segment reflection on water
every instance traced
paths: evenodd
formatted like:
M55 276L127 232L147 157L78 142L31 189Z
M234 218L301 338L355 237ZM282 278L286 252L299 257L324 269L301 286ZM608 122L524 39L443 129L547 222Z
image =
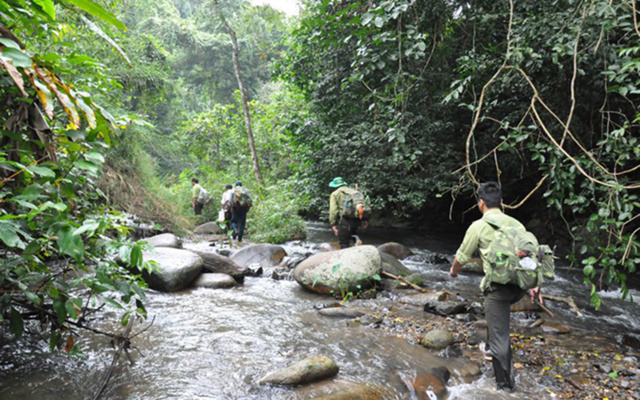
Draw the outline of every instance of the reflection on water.
M112 400L163 399L253 399L268 400L313 398L328 388L326 382L295 389L257 386L256 382L267 373L313 354L323 354L333 358L340 367L339 379L350 382L376 384L389 389L389 400L411 400L416 398L407 385L416 374L441 365L459 369L463 360L438 358L426 349L366 327L340 320L325 319L312 306L317 302L326 302L328 298L303 291L294 281L274 281L268 278L247 278L243 287L226 290L198 289L169 294L150 293L147 310L156 321L145 333L134 339L133 366L121 361L103 398ZM7 332L0 332L0 399L41 400L57 399L82 400L93 397L102 383L113 354L106 338L90 336L79 343L85 350L85 358L70 358L63 354L49 355L47 343L24 340L15 344ZM485 377L468 385L452 376L449 399L479 399L548 398L545 390L537 384L535 372L523 370L518 377L519 393L512 395L495 392L493 378ZM477 297L480 276L464 275L453 283L445 266L433 267L418 261L406 263L410 268L427 274L432 285L443 285ZM572 294L578 299L585 297L575 276L567 274L550 286L550 293ZM603 322L601 317L587 311L585 318L596 329L604 330L608 323L637 327L640 313L627 313L624 320ZM365 309L395 307L391 299L381 299L374 302L357 300L352 304ZM312 226L312 240L318 242L324 237L331 238L328 226ZM614 318L620 305L614 302L605 311L604 318ZM563 318L575 319L571 312L550 303ZM288 251L309 252L309 248L299 244L288 246ZM413 244L418 255L427 256L429 245L420 246ZM482 367L485 373L491 374L488 364ZM440 243L438 249L446 248L447 244Z

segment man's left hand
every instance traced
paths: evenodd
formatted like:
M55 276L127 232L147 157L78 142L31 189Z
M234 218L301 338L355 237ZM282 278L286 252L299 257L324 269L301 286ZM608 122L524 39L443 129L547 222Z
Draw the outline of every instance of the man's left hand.
M369 221L363 221L362 220L361 225L363 229L367 229L369 225L368 222Z
M543 297L539 286L535 288L531 289L528 292L532 303L535 303L536 297L537 295L539 304L543 305L544 303Z

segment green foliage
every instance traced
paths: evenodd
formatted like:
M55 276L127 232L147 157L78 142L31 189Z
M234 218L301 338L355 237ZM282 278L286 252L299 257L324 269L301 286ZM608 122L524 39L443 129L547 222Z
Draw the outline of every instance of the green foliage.
M122 216L102 206L104 197L95 184L105 159L102 153L115 139L117 127L124 124L97 104L85 88L98 88L101 75L78 75L69 83L62 78L81 56L76 53L69 57L49 48L47 54L38 51L38 45L53 40L51 32L61 33L66 26L55 19L61 16L51 0L20 1L21 9L0 0L0 17L3 25L11 27L2 31L2 53L0 67L4 72L0 92L0 117L4 122L0 147L0 250L3 254L0 264L0 321L9 324L10 331L18 338L26 331L49 335L52 350L61 344L63 335L68 335L65 350L71 354L80 352L72 339L79 329L91 327L90 316L105 305L116 308L124 326L133 315L147 316L143 303L145 285L140 279L140 271L152 268L143 261L141 247L126 237L128 229L120 224ZM89 0L69 0L92 16L122 28L122 24L100 5ZM40 321L38 325L26 322L30 320Z
M271 243L282 243L292 240L301 240L306 238L306 228L303 219L298 215L304 199L300 198L291 185L287 185L281 184L268 187L264 191L264 195L261 195L254 199L254 206L249 214L250 218L248 229L252 233L251 237L253 241Z

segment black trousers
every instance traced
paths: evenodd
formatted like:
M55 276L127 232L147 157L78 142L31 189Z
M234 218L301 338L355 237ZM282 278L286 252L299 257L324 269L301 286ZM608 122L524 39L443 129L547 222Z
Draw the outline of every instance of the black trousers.
M510 306L521 299L525 293L521 288L515 285L510 285L492 284L490 289L485 294L485 299L484 303L485 315L488 327L488 342L492 357L492 362L498 389L513 389L515 385L515 381L512 372L512 358L510 342Z
M361 224L361 220L348 220L343 218L339 223L338 228L338 239L341 250L342 249L348 248L350 245L352 235L355 235L357 231Z
M195 215L200 215L202 214L203 204L202 204L197 201L196 200L194 211L195 211Z

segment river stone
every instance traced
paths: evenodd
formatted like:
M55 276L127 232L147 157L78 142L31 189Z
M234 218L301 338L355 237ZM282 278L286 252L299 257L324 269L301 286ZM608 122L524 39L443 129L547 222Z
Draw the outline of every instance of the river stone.
M231 260L243 267L248 267L256 264L263 268L267 268L277 266L287 254L284 248L278 245L266 244L254 244L240 249L231 256Z
M159 271L155 271L150 275L145 269L142 274L143 278L152 289L165 292L178 291L190 285L193 281L202 271L203 261L201 257L191 251L169 248L163 248L161 247L154 250L142 253L145 261L156 261Z
M424 293L414 294L402 297L398 301L403 304L407 304L413 306L421 307L423 308L430 304L436 304L446 297L446 293L442 292L434 292L432 293Z
M224 232L224 230L215 222L208 222L201 225L200 225L194 229L194 233L199 234L219 234Z
M216 273L202 273L194 282L192 286L198 287L215 288L230 288L236 286L237 284L235 280L232 276L226 274Z
M378 247L379 251L391 255L397 259L400 260L404 259L414 254L411 249L399 243L393 242L389 242Z
M276 385L296 385L305 384L317 381L337 375L339 368L333 360L325 356L319 355L315 355L307 358L287 367L267 375L258 382L261 385L267 384Z
M177 238L174 234L168 233L158 235L154 236L144 239L148 244L154 247L181 248L182 244L181 240Z
M428 348L433 349L443 349L454 343L455 340L453 336L449 331L440 329L436 329L426 333L422 339L422 345Z
M203 267L207 272L226 274L231 276L238 282L242 282L247 275L251 275L251 269L239 265L229 258L216 253L199 251L194 250L193 252L200 256L203 260L204 264Z
M382 267L383 271L394 275L403 277L411 274L413 272L393 256L387 253L380 251L380 254L382 262Z
M414 272L404 277L406 281L407 281L415 285L422 286L423 286L424 282L424 279L422 274L418 272Z
M430 302L424 305L424 311L427 312L442 316L446 316L463 313L466 311L466 305L464 302L448 301L439 301L435 302Z
M360 311L353 308L345 307L334 307L330 308L325 308L318 311L319 314L324 316L336 318L356 318L364 315L364 313Z
M446 382L448 381L450 374L446 367L439 367L428 373L418 374L413 383L413 387L416 393L418 399L423 400L445 399L447 395L447 391Z
M460 376L464 378L473 377L475 377L481 374L481 368L479 364L475 362L471 361L469 361L464 364L460 370Z
M382 269L382 263L379 251L374 246L365 245L332 252L315 254L302 262L295 268L293 276L300 285L309 290L323 294L338 294L348 291L355 292L359 290L365 290L374 284L373 275L379 275Z

